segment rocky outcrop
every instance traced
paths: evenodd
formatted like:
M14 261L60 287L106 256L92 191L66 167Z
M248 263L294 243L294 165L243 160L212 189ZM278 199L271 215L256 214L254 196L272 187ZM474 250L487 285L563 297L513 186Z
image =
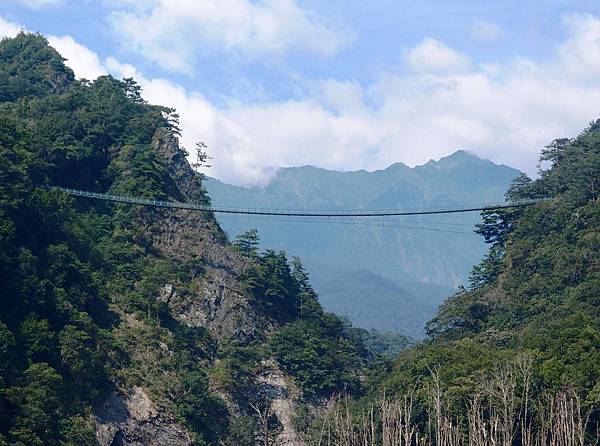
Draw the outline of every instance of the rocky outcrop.
M187 152L180 147L177 136L166 130L157 132L153 139L153 145L158 153L165 162L170 175L181 194L178 198L182 199L185 198L196 203L203 204L208 204L210 200L205 191L202 184L201 177L191 167L187 159Z
M143 214L146 239L160 255L196 265L197 269L195 277L180 290L176 284L165 284L174 290L170 293L161 293L160 299L167 303L173 315L188 326L207 328L220 345L232 341L247 342L259 336L267 323L253 310L241 279L248 266L247 261L231 248L211 213L179 210L153 210ZM200 203L210 203L202 187L201 176L191 168L186 158L186 153L179 147L177 139L172 135L160 131L154 138L153 144L165 162L177 190L178 199Z
M179 320L190 327L204 327L208 329L213 337L220 344L227 343L231 341L246 343L260 336L258 328L261 324L241 289L240 285L226 272L221 269L209 268L201 277L194 279L193 283L185 288L192 288L194 292L178 293L173 285L167 284L158 298L168 304L172 314ZM169 288L173 292L168 292Z
M263 361L264 372L257 379L261 391L269 401L271 413L275 414L278 420L281 425L281 429L275 440L275 444L279 446L305 446L305 442L301 438L296 429L294 424L295 402L299 396L299 392L289 381L274 361Z
M162 256L179 259L191 266L194 271L190 282L183 284L165 284L165 290L157 297L168 305L174 317L189 326L207 328L218 343L223 344L231 341L247 342L260 336L260 332L264 332L266 322L253 309L243 283L241 279L248 266L246 261L228 245L222 242L212 229L212 224L205 219L202 214L188 211L165 211L161 210L145 215L147 220L145 237L149 240L153 249Z
M169 416L162 410L156 407L142 388L135 387L125 394L115 391L110 396L95 412L96 440L100 446L190 446L194 444L193 440L185 429L177 423L175 419Z
M141 236L148 249L159 256L180 261L191 273L187 283L167 282L155 298L168 306L173 317L190 327L205 327L219 346L234 342L244 344L264 337L277 324L255 310L242 278L248 267L248 261L233 249L210 212L147 208L138 214L145 232ZM141 387L136 387L126 392L114 392L95 412L97 442L102 446L133 445L194 445L187 431L163 409L156 406ZM264 360L262 373L256 379L256 393L261 395L281 425L276 444L282 446L303 446L293 424L294 402L298 392L292 391L283 373L272 360ZM201 203L210 203L202 188L200 177L189 165L184 152L173 135L158 133L154 139L154 145L164 160L173 181L168 192L177 200ZM239 401L231 395L223 395L232 415L253 413L247 406L248 401Z

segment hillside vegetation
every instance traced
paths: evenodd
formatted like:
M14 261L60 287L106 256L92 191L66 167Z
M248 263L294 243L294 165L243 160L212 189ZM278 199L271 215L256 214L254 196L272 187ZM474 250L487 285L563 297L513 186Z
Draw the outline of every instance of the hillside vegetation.
M339 445L404 444L484 445L579 444L594 445L599 441L600 355L600 120L593 123L576 138L556 140L542 151L540 177L533 182L523 175L515 180L507 193L508 199L554 197L550 201L527 208L484 213L478 231L490 245L489 253L472 272L469 289L463 289L447 300L427 327L428 340L402 353L392 368L375 379L370 396L360 401L338 401L317 425L332 428L331 441Z
M209 204L199 175L188 166L185 151L178 143L177 115L170 109L145 103L135 82L102 76L93 81L76 80L57 52L39 35L22 34L0 42L0 367L0 445L208 444L251 445L264 441L258 428L265 412L270 434L281 430L280 415L270 410L273 394L287 392L286 384L271 384L270 377L280 373L279 367L292 376L307 398L323 398L346 389L359 389L359 373L368 355L360 334L336 317L323 313L299 261L292 263L281 252L257 252L251 243L230 245L211 214L161 210L76 199L46 187L57 185L93 191L169 200L186 200Z

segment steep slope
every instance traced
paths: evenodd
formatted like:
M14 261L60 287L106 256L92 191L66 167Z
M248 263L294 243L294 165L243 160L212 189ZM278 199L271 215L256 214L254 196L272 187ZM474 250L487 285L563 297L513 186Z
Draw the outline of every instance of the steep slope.
M535 182L521 175L507 192L509 198L554 197L549 201L527 208L484 213L479 231L490 245L489 253L472 271L470 288L457 293L443 304L435 318L428 325L429 339L401 353L393 368L375 378L370 397L357 403L354 421L361 431L376 429L361 421L360 412L375 406L388 414L391 427L396 426L412 438L417 433L428 442L450 437L451 443L524 445L529 444L568 444L595 445L600 439L600 209L600 121L595 121L576 138L556 140L542 151L541 162L546 167ZM409 403L408 420L402 411ZM335 435L345 434L341 429Z
M423 335L423 325L433 314L438 305L460 284L465 284L469 271L483 256L486 248L480 238L468 233L479 220L477 213L454 216L438 216L408 217L374 221L374 225L364 226L365 221L337 222L316 222L218 216L221 225L232 236L251 228L258 228L263 246L286 251L302 258L313 276L324 306L329 310L350 316L353 322L366 328L401 330L418 337ZM262 189L231 186L209 178L205 187L216 204L227 206L291 209L321 209L326 210L424 208L503 200L503 195L510 181L520 173L514 169L483 160L464 151L458 151L447 157L412 168L399 163L379 171L336 172L312 167L282 168L269 185ZM342 271L349 280L341 283L337 280ZM372 291L367 294L355 292L358 287ZM349 296L345 302L338 298L343 292ZM394 314L396 323L385 322ZM378 277L390 283L384 287Z
M542 151L541 162L550 165L535 182L521 177L508 192L511 197L520 198L554 196L553 200L527 209L485 213L480 232L490 244L490 250L484 261L473 270L470 291L457 294L446 302L427 328L431 336L443 342L458 339L472 339L492 349L532 349L539 353L539 379L547 386L570 384L587 391L597 392L600 388L600 315L598 301L600 293L600 209L598 184L600 180L600 121L595 121L576 138L556 140Z
M300 400L317 401L345 388L358 388L360 371L367 356L359 333L336 317L323 313L299 261L291 264L283 253L250 251L231 245L210 213L168 210L76 199L50 188L56 185L158 199L210 202L202 187L202 179L187 163L185 150L178 143L177 119L173 110L145 103L135 82L102 76L92 82L76 81L58 53L39 35L24 34L0 42L1 85L11 87L0 104L0 395L0 445L253 445L265 442L264 435L282 439L282 444L298 444L290 412ZM305 329L289 344L284 334L300 325ZM306 364L306 371L291 367L297 360Z

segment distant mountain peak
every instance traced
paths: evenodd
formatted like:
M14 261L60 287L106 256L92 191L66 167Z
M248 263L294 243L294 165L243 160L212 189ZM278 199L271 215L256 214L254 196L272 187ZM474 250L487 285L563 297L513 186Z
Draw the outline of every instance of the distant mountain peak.
M437 160L432 159L423 165L439 164L443 164L460 162L471 161L485 161L490 162L492 161L486 160L471 152L467 151L463 149L459 149L449 155L441 157Z
M462 149L456 151L449 155L442 157L438 160L433 160L433 159L422 165L414 167L417 169L451 171L456 169L469 168L476 165L482 168L487 168L494 169L498 168L512 170L510 171L518 172L518 170L506 165L496 163L488 159L479 156L471 152Z
M297 172L302 171L344 173L350 174L359 172L364 173L373 173L378 172L411 169L417 168L429 165L465 162L468 161L479 161L496 164L489 160L484 159L473 153L463 149L459 149L452 153L442 157L437 160L431 159L426 163L412 167L402 162L395 162L382 169L370 170L363 169L353 170L341 170L308 165L285 167L278 169L278 172Z
M448 158L461 159L477 159L481 160L482 158L471 152L463 149L458 149L453 153L445 157L440 158L443 159Z
M410 167L404 163L402 162L396 162L390 165L386 168L384 170L406 169L410 169Z

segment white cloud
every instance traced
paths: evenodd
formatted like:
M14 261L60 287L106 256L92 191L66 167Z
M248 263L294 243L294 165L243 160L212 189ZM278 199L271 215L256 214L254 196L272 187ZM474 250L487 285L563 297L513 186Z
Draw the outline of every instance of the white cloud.
M111 16L112 27L119 35L124 45L169 70L182 72L191 71L191 61L195 53L219 50L233 50L247 55L276 54L292 48L306 50L326 55L334 52L345 42L342 35L324 25L310 13L300 8L294 0L204 0L200 2L193 0L130 0L120 4Z
M512 165L533 174L540 149L556 137L573 136L599 115L600 91L599 61L600 47L600 19L590 16L576 16L567 20L568 38L548 60L537 63L520 57L509 63L473 66L466 57L434 39L426 39L408 53L407 61L413 70L409 75L389 74L380 78L374 85L362 86L355 82L328 80L322 82L302 100L255 104L245 104L233 101L221 110L211 106L206 118L209 123L204 138L215 157L212 174L225 180L240 184L264 181L272 174L272 166L311 164L336 169L382 168L399 160L413 166L444 155L459 148L465 148L481 156ZM594 74L583 79L583 73ZM181 108L182 117L188 112Z
M423 41L410 50L407 56L407 60L412 69L418 72L433 73L449 73L466 71L470 69L471 63L468 57L456 51L437 40L432 38L425 38Z
M353 112L368 112L364 102L364 93L362 88L359 83L348 81L340 81L333 79L329 79L318 82L315 89L315 95L319 102L329 109L344 113Z
M445 155L459 148L533 173L540 148L556 137L574 136L590 121L598 117L600 100L600 19L586 14L565 18L568 37L549 59L541 62L518 58L509 63L495 63L479 67L465 62L465 57L437 41L425 40L410 53L419 54L426 42L447 63L417 64L409 74L388 73L372 85L365 86L353 81L323 80L311 86L302 99L274 102L245 103L231 99L223 106L216 106L200 93L191 92L168 80L146 78L131 65L109 58L97 66L98 56L87 54L75 41L63 48L71 48L71 67L85 67L90 72L108 71L115 75L136 78L143 88L144 97L150 102L175 107L181 115L182 143L190 150L198 140L205 141L214 160L209 174L237 184L266 183L274 171L272 167L309 164L336 169L376 169L400 161L412 165ZM83 62L74 59L83 56Z
M494 42L500 39L504 34L502 29L496 24L492 22L486 21L476 21L473 25L471 32L472 36L478 41L484 43Z
M51 35L48 38L49 43L66 59L66 65L70 67L74 72L77 78L84 78L92 80L103 74L106 74L106 69L102 64L97 54L86 47L78 43L70 36L64 36L60 37Z
M560 47L559 52L563 65L557 68L562 69L566 75L573 76L583 80L586 79L595 83L600 75L600 19L594 17L588 14L571 14L564 17L563 22L570 32L570 38Z
M133 65L125 63L122 63L113 57L108 57L105 62L105 66L107 71L118 78L132 78L139 79L143 77Z
M45 7L57 5L57 4L62 3L63 0L19 0L20 2L29 8L36 10L39 9L45 8Z
M0 38L7 37L12 37L16 36L22 27L15 23L8 21L4 19L0 15Z

